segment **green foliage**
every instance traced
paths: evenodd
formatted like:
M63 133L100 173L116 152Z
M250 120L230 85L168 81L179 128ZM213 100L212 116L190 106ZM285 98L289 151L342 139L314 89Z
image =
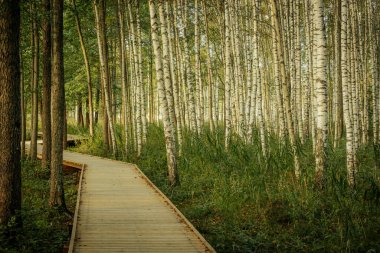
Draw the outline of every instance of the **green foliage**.
M69 240L69 225L71 222L71 218L63 214L58 210L49 208L48 204L49 194L49 178L50 172L41 169L40 164L34 164L28 161L23 161L22 166L22 208L21 212L23 227L19 228L12 227L6 234L4 228L0 229L0 252L62 252L63 245ZM76 188L77 178L75 174L70 173L65 175L65 193L67 205L70 210L74 210L76 201Z
M346 177L344 144L335 150L329 150L328 155L329 161L326 187L319 191L314 184L314 174L315 162L310 141L298 146L303 167L303 174L300 181L295 180L290 146L272 136L268 136L269 154L266 160L262 157L258 133L254 133L253 144L245 145L241 140L232 142L229 151L225 150L223 144L223 129L217 129L213 134L205 129L199 137L186 133L181 157L178 162L181 185L172 189L167 183L166 156L163 129L150 124L147 141L140 158L131 157L129 162L137 163L143 172L166 194L205 237L218 252L270 252L274 251L285 252L289 251L302 252L380 251L380 195L379 172L374 170L373 147L367 146L360 151L358 158L360 172L355 190L348 187ZM101 138L96 137L78 150L103 156Z

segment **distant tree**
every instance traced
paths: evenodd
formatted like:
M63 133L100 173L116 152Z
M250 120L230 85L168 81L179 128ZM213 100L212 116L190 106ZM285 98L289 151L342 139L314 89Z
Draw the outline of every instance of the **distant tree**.
M32 0L31 8L32 16L33 14L32 21L32 52L33 58L32 69L32 103L31 126L31 132L30 153L30 157L33 161L37 159L37 144L38 122L38 94L39 72L39 26L37 16L37 10L36 3Z
M349 184L353 186L355 183L355 179L357 170L355 160L356 162L356 150L355 150L353 114L351 81L350 66L350 52L348 48L351 39L350 36L349 8L348 0L343 0L341 5L342 19L341 32L342 54L342 60L341 64L342 72L342 79L343 107L343 111L345 124L346 134L346 149L347 157L346 155L347 175Z
M283 32L284 32L281 28L281 20L279 10L280 0L271 0L271 7L272 17L275 33L275 38L276 43L274 43L277 59L274 61L278 61L279 71L279 84L281 88L280 93L282 90L282 100L279 102L283 103L285 121L288 129L288 133L290 141L293 156L294 160L294 169L296 177L299 178L300 174L300 166L299 159L296 148L296 139L294 129L294 123L292 119L292 114L290 100L289 87L288 89L289 81L289 75L286 69L285 62L285 51L283 39Z
M78 33L80 44L86 71L88 95L88 109L89 109L88 113L89 123L88 121L89 127L90 136L94 135L93 105L92 84L92 77L90 67L87 50L85 45L83 36L82 31L80 19L76 8L76 1L72 0L74 17L75 17L76 28Z
M125 142L125 152L127 155L129 150L128 148L129 140L128 135L129 125L127 113L127 107L128 99L127 92L128 94L127 79L127 69L126 54L125 31L125 4L124 0L118 0L117 11L119 26L119 44L120 42L119 51L119 58L120 62L119 64L121 76L120 75L121 80L122 98L122 110L121 108L122 125L124 126Z
M21 110L21 158L25 159L26 151L25 147L26 143L26 118L25 97L24 93L25 87L24 79L25 75L24 73L25 71L23 65L21 52L20 55L20 90L21 96L20 100Z
M95 0L94 5L96 18L97 36L98 40L99 56L100 68L102 80L102 85L104 97L106 116L111 137L112 151L113 154L116 155L117 151L115 135L111 104L110 83L110 79L108 61L107 37L106 34L106 21L105 0Z
M42 163L42 168L48 169L51 158L51 29L50 0L44 0L43 3L42 35L42 93L43 91L42 100L42 114L43 140Z
M232 52L231 45L231 37L230 10L231 6L226 0L224 6L225 14L224 12L225 28L224 46L225 48L225 60L224 58L225 63L224 90L224 94L225 100L224 98L225 130L225 137L224 144L226 150L228 148L231 140L231 129L232 125L231 120L231 93L232 67L231 50Z
M143 80L141 65L141 46L139 42L139 37L137 29L140 27L139 22L137 22L137 14L135 18L134 18L132 10L133 9L138 9L139 6L136 8L132 5L131 1L128 1L129 25L129 31L131 39L131 49L133 56L131 64L133 65L132 68L134 70L132 73L134 77L133 80L135 80L135 107L134 105L135 111L135 125L136 133L135 131L137 142L137 156L141 155L142 146L143 142L143 120L142 109L144 105L142 100L143 86Z

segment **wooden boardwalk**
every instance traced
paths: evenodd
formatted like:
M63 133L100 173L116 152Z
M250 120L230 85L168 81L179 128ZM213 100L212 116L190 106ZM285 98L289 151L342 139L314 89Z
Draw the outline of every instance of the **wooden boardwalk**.
M191 224L170 201L135 165L108 159L68 151L64 151L63 158L66 165L82 169L71 239L68 252L163 252L167 253L172 252L216 252ZM43 148L39 144L38 153L40 154Z

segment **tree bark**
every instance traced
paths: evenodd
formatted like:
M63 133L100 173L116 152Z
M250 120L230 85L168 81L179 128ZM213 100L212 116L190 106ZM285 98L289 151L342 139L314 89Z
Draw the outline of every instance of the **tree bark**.
M341 55L341 1L337 0L336 3L336 11L335 16L336 14L335 29L335 59L336 63L335 72L335 91L334 91L336 95L335 104L334 137L334 148L338 147L338 143L342 136L343 130L343 109L342 86L342 78Z
M26 115L25 100L25 96L24 92L25 88L24 77L24 70L21 52L20 54L20 96L21 120L21 158L24 159L26 155L25 145L26 139Z
M224 82L225 87L224 94L224 105L225 123L224 130L225 134L224 139L224 145L225 149L228 149L230 143L231 137L231 107L230 109L231 101L231 96L230 98L231 88L230 84L231 82L231 69L232 67L230 51L231 53L230 23L229 6L228 1L225 1L224 7L225 9L225 36L224 40L225 54L225 78Z
M43 94L42 99L42 126L43 140L42 163L42 168L46 170L49 166L51 158L51 29L50 0L43 0L43 9L42 32L42 54L43 60L42 65L42 90Z
M142 42L140 14L140 1L137 1L136 14L136 19L137 41L138 63L139 79L141 83L140 90L141 93L140 96L141 109L140 107L141 113L142 133L142 141L143 145L146 141L147 137L147 130L146 109L146 105L145 101L146 99L145 92L145 88L143 74L143 63Z
M342 6L341 4L342 12L342 29L341 33L342 51L342 80L343 88L342 86L343 98L343 111L346 130L346 152L347 156L346 160L347 168L347 176L349 184L353 186L355 183L355 179L356 169L354 161L355 159L355 152L353 142L353 125L350 113L350 97L349 90L351 86L349 83L349 71L348 67L349 61L349 53L347 48L348 42L348 35L347 37L349 27L348 20L348 0L342 0Z
M39 70L39 37L37 16L37 12L36 8L35 3L32 3L32 11L33 15L32 22L32 53L33 57L32 88L32 105L31 128L31 134L30 153L30 157L33 161L37 159L37 143L38 121L38 92Z
M163 69L165 90L166 94L166 98L168 105L169 115L172 127L172 132L171 130L172 135L171 137L176 144L176 125L177 125L175 108L174 101L172 81L171 77L170 68L170 61L173 60L169 58L169 43L168 39L167 30L166 19L164 11L164 5L161 0L159 0L158 6L159 12L159 16L161 28L162 51L162 55Z
M157 92L159 95L160 112L163 118L165 139L169 181L170 185L173 186L179 183L179 178L177 169L176 148L173 131L173 125L171 124L168 105L168 102L166 98L165 88L161 50L159 41L157 20L155 8L154 4L154 0L150 0L149 2L151 33L153 46L153 50L155 58L156 76L157 88ZM161 0L158 4L162 5Z
M105 107L111 138L112 148L112 152L115 157L117 152L117 151L113 120L112 119L112 110L111 105L110 90L109 88L110 82L108 64L107 41L106 34L105 11L105 0L98 0L100 1L95 0L94 3L96 19L97 28L97 32L99 52L100 66L103 82L102 81L103 86L105 103Z
M79 98L77 104L77 126L82 127L84 127L84 123L83 110L82 102L81 98Z
M129 127L127 112L127 106L128 108L127 101L128 101L127 96L128 87L127 86L127 75L126 56L125 33L125 15L124 17L125 9L125 5L124 0L118 0L118 10L119 26L120 48L120 53L119 57L120 63L121 82L122 94L122 124L124 127L125 152L128 154L128 144L129 140L128 135L128 125Z
M79 16L78 15L76 8L76 4L75 0L72 0L73 6L73 11L76 23L76 26L79 38L82 53L85 66L86 70L86 74L88 87L88 104L89 128L90 136L94 135L93 105L92 84L92 79L89 61L82 33L81 25Z
M201 74L201 70L200 47L200 39L199 16L199 12L198 1L200 0L194 0L194 21L195 25L194 30L194 47L195 67L194 65L195 73L195 85L196 89L195 92L196 96L197 116L197 126L198 130L197 131L199 134L204 122L204 118L203 111L204 110L202 100L203 95L202 92L203 88L203 84Z
M316 99L316 147L315 151L316 167L316 172L315 179L318 186L322 188L325 180L327 136L328 124L328 112L327 89L326 57L327 56L326 43L324 35L323 22L323 0L312 0L313 12L313 26L314 24L313 43L315 52L314 55L314 80L314 91Z
M21 225L21 216L18 215L21 208L21 174L20 151L21 115L20 98L20 63L19 46L20 24L20 14L19 1L15 0L0 1L0 88L1 92L0 101L0 176L0 225L6 226L12 217L16 217L16 225Z
M52 92L52 141L51 160L50 193L49 204L51 207L56 206L66 210L63 182L62 164L63 160L63 147L65 116L65 107L64 72L63 49L63 0L53 0L52 5L52 88L51 86Z
M295 175L298 179L300 176L300 167L299 160L296 148L296 142L293 122L292 117L291 105L288 86L289 82L289 77L285 67L284 50L283 42L280 27L281 27L278 13L277 12L277 6L279 5L278 0L271 0L272 13L274 20L274 27L276 36L275 38L277 41L276 45L280 75L280 84L282 87L282 93L283 97L286 122L288 129L288 131L294 162Z
M213 100L214 93L213 92L214 85L213 81L212 68L210 52L211 48L210 49L209 35L209 31L208 16L206 10L206 2L205 0L201 0L202 4L203 11L205 19L205 35L207 54L206 52L207 60L207 68L208 88L209 86L208 93L209 98L208 113L210 125L210 130L213 131L215 130L215 117L213 107L214 98Z
M143 106L142 101L142 88L143 84L142 79L142 75L140 69L139 58L138 41L137 36L138 38L137 29L137 20L135 20L133 16L132 9L131 1L128 1L128 8L130 25L129 25L131 37L131 45L133 58L132 58L134 79L136 83L135 90L136 100L135 115L136 113L135 125L136 133L135 131L137 142L137 156L140 156L141 154L143 139L142 106Z

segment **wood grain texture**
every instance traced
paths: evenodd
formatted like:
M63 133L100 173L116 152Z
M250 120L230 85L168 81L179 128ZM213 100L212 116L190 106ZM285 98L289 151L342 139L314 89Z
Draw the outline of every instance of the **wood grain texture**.
M83 165L81 177L72 235L69 252L176 252L216 252L183 215L157 187L133 164L68 151L64 151L63 158L65 162ZM42 153L42 146L38 144L38 153Z

